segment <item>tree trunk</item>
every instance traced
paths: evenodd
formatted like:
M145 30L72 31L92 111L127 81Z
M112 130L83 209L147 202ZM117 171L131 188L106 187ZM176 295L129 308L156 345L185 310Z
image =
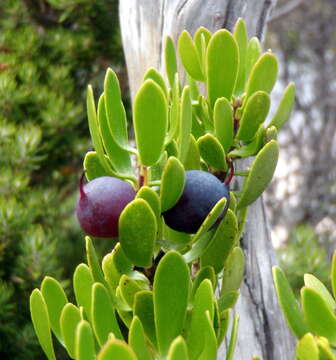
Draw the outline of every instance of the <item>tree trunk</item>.
M231 30L238 17L243 17L246 21L250 37L254 35L262 38L264 33L267 19L271 9L277 0L129 0L122 0L119 5L120 21L124 49L132 98L140 84L146 70L150 67L154 67L164 74L164 40L166 35L171 35L175 41L182 30L187 29L192 35L199 26L204 26L213 32L221 28L226 28ZM293 339L286 326L276 299L272 280L271 267L275 262L274 251L272 245L264 207L262 200L258 200L255 204L250 207L247 225L241 244L246 256L246 267L245 276L241 289L241 295L235 309L240 316L240 323L235 358L239 360L250 360L254 354L266 360L287 360L293 358ZM223 360L227 344L223 342L218 358ZM245 169L248 163L244 161L243 164Z

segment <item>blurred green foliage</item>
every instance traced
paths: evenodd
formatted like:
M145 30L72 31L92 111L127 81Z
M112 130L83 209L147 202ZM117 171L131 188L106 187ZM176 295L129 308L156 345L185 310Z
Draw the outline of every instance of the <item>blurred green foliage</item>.
M67 286L74 266L80 262L84 252L83 237L74 215L77 182L81 172L83 154L91 147L87 125L85 105L86 83L100 84L107 66L111 65L117 70L122 67L123 61L118 23L117 0L2 0L0 4L0 238L0 359L44 359L32 329L28 306L29 292L38 285L46 274L64 279L63 285ZM61 353L57 358L66 358Z
M277 250L277 255L280 267L284 270L293 289L298 296L299 292L304 285L303 275L306 273L312 274L325 284L328 287L330 287L330 282L328 278L329 274L329 262L325 248L319 241L318 237L315 233L314 228L308 225L300 225L293 229L286 244Z

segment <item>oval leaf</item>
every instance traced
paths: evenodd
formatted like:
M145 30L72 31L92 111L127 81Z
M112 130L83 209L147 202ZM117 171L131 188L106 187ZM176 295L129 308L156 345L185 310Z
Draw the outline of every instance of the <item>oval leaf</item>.
M76 331L76 360L96 360L95 345L92 330L90 325L86 320L82 320L79 324Z
M109 360L113 359L120 360L137 360L137 358L130 346L128 346L125 342L115 339L108 341L101 350L98 355L97 360Z
M156 84L160 86L160 87L163 91L167 99L168 95L168 91L164 80L161 74L154 68L150 68L150 70L149 68L144 76L144 81L146 81L148 79L152 79Z
M208 45L207 52L207 87L210 104L213 106L217 99L223 97L230 100L234 89L238 73L239 59L238 47L236 42L231 33L226 30L218 30L211 38Z
M244 274L244 268L245 260L243 250L239 247L235 247L231 252L226 262L224 269L224 273L222 283L221 292L221 296L229 292L239 290Z
M202 136L197 140L197 144L200 151L201 156L206 163L211 166L217 169L223 170L227 170L227 166L224 149L220 143L217 138L210 134L205 134L207 135Z
M168 353L169 347L172 341L181 334L186 316L186 311L188 302L189 282L189 270L181 255L175 251L171 251L164 256L159 263L155 275L153 289L154 311L155 316L156 334L160 353L164 356Z
M269 111L270 107L270 99L269 95L265 92L261 91L257 91L248 99L241 118L239 123L239 127L237 137L239 140L248 141L252 139L255 135L257 131L260 126L265 120Z
M162 212L163 212L173 207L177 202L181 196L183 192L185 181L185 174L184 167L178 159L174 157L170 157L167 162L163 171L160 190L160 196Z
M171 344L168 354L168 360L188 360L189 358L188 354L188 350L184 340L182 336L178 336Z
M70 357L74 359L76 358L76 350L75 346L76 342L76 331L77 327L81 320L80 310L75 306L71 303L69 303L64 306L60 319L60 325L62 337L65 346L67 350Z
M180 123L178 141L178 150L179 158L183 164L185 162L189 147L190 137L192 126L192 108L189 87L184 87L182 94L181 104L180 119Z
M158 195L154 190L147 186L142 186L137 193L136 196L137 199L140 198L145 200L150 206L156 216L157 220L158 221L159 221L161 212L161 208L160 199Z
M133 117L136 142L139 153L139 158L142 165L150 166L156 163L159 159L163 150L164 141L167 129L167 114L168 112L166 98L161 88L153 80L149 79L144 82L135 96L134 105Z
M200 168L200 155L196 140L195 139L193 135L190 135L190 140L188 152L184 163L184 167L186 171L189 170L199 170Z
M261 46L258 38L256 37L252 37L248 42L246 58L246 79L248 78L253 67L260 57L262 52Z
M250 169L247 177L244 182L242 194L237 205L238 209L249 205L255 201L263 192L271 181L276 168L277 163L279 154L279 147L278 143L274 139L265 145L259 152L253 162Z
M131 308L133 308L134 302L134 300L136 293L142 290L145 290L134 280L125 275L122 275L120 279L119 286L120 293L122 297L125 301L130 307Z
M155 215L153 211L146 201L142 199L136 199L128 204L121 213L119 220L119 240L124 253L129 259L135 266L150 267L152 260L157 230L157 223Z
M310 333L308 333L302 337L297 344L296 349L296 356L297 360L320 360L319 351L319 350L313 335Z
M220 98L216 100L214 108L214 126L215 134L217 138L221 144L225 152L228 152L233 144L234 131L233 128L233 117L232 108L229 102L226 98Z
M234 93L237 95L239 95L243 92L246 78L246 60L247 50L248 36L247 32L246 25L243 19L239 18L236 23L234 28L233 35L238 45L239 53L239 67L237 80Z
M176 53L174 44L173 39L169 36L166 37L165 48L165 68L168 80L171 88L173 88L174 84L175 75L177 72L177 68Z
M86 178L90 181L94 179L95 178L103 176L108 176L109 174L102 165L96 152L94 151L90 151L86 153L83 164L83 167L85 171Z
M141 322L137 316L134 316L129 331L128 338L128 342L131 347L134 351L138 359L145 360L151 360L152 358L149 352L147 347L146 340L143 327L141 323Z

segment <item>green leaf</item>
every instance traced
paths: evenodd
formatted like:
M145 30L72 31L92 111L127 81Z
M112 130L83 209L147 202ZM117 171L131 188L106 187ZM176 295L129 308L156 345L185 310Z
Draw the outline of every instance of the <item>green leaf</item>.
M98 104L98 118L100 129L100 135L107 155L111 162L113 167L116 171L118 173L125 175L133 175L131 160L129 152L119 146L114 139L110 128L106 114L105 95L103 94L100 98Z
M233 211L234 212L235 212L237 203L236 197L234 193L235 192L230 191L230 198L229 209Z
M201 267L209 265L213 267L216 273L219 273L223 268L225 262L235 244L236 237L238 229L237 219L234 213L230 210L228 210L227 214L217 227L216 231L204 253L201 258Z
M255 135L257 131L260 126L265 120L269 111L270 107L270 97L266 92L262 91L257 91L248 99L244 109L242 117L239 123L239 128L236 136L239 140L248 141L252 139Z
M180 118L180 91L179 78L177 73L176 73L174 82L173 87L171 91L171 98L169 110L169 128L168 133L166 137L165 143L168 144L173 140L177 138L179 134Z
M280 101L280 103L277 110L270 123L268 127L274 126L279 130L289 118L295 101L295 85L294 83L290 83L285 90Z
M194 35L194 42L197 50L201 65L201 68L205 69L205 67L206 49L210 40L211 36L211 35L210 31L203 27L199 27L201 28L198 28Z
M98 154L94 151L91 151L87 152L84 159L83 166L85 170L86 178L90 181L97 177L106 176L110 175L105 169L100 162Z
M77 328L76 335L76 360L96 360L95 345L92 330L90 325L87 321L83 320L79 323Z
M296 337L299 338L303 337L309 331L308 328L293 292L287 279L282 270L278 267L274 266L272 270L273 274L273 279L277 295L278 300L283 312L288 325L291 330Z
M233 35L238 45L239 51L239 67L237 81L235 87L235 95L239 95L243 93L246 77L246 60L247 54L248 36L247 31L245 23L243 19L239 18L236 23L234 28Z
M235 291L239 289L244 275L244 268L245 262L243 250L239 247L235 247L231 252L226 262L224 269L224 273L223 277L221 290L221 294L224 295L231 291Z
M274 86L277 79L278 71L278 62L275 56L271 53L266 53L260 57L260 58L253 67L249 78L247 83L246 96L245 98L247 99L253 94L258 91L263 91L267 93L271 92Z
M214 289L216 288L217 282L216 276L213 267L209 266L207 266L202 268L198 271L193 283L191 294L192 298L193 298L198 288L203 281L203 280L208 279L210 280Z
M101 283L95 283L92 288L92 319L93 329L98 342L102 346L107 341L109 333L112 332L118 339L123 339L115 314L108 291Z
M308 325L312 332L319 336L323 336L327 338L332 345L336 345L336 317L330 309L322 297L314 290L310 288L305 287L301 289L301 300L305 319Z
M259 152L253 162L250 169L247 177L244 182L241 196L237 205L238 210L239 209L247 206L254 202L263 192L267 187L271 180L275 171L278 159L279 153L279 147L278 143L274 139L265 145Z
M145 290L134 280L130 278L126 275L122 275L120 279L119 286L120 292L122 297L125 301L130 307L131 308L133 308L134 304L134 300L136 293L142 290Z
M149 166L154 165L159 159L163 151L165 136L166 136L168 117L168 111L166 98L162 90L153 80L149 79L144 82L138 91L135 97L134 104L133 116L135 136L139 154L139 159L142 165Z
M49 319L47 306L43 297L41 293L38 289L34 289L30 297L30 311L33 324L35 332L37 336L39 342L44 352L49 360L56 360L52 340L50 328L50 323Z
M181 99L180 124L178 142L178 149L179 159L183 163L185 162L189 147L190 137L192 125L192 108L190 94L189 87L184 87Z
M91 320L91 303L92 305L91 291L94 281L92 274L89 268L86 264L79 264L76 269L74 273L73 280L73 284L76 301L78 305L84 307L85 313L89 320Z
M330 278L331 276L331 284L334 297L335 299L336 297L336 252L334 252L332 260L331 271Z
M167 153L168 152L164 151L159 160L156 164L150 167L148 171L148 176L150 181L154 181L158 180L160 181L163 169L166 163L167 159Z
M108 341L101 350L98 355L97 360L109 360L113 359L118 360L137 360L137 358L130 346L128 346L125 342L115 339Z
M237 301L240 293L239 290L235 290L237 291L230 291L225 294L219 298L218 302L219 310L220 313L231 308L233 308Z
M158 194L151 188L147 186L142 186L139 190L136 195L136 199L140 198L145 200L150 206L156 216L158 222L159 222L161 214L161 209L160 198Z
M89 127L93 145L97 153L100 162L102 166L109 175L111 173L111 169L109 164L107 160L104 155L104 150L102 140L100 134L97 117L94 99L92 87L89 85L87 93L87 108Z
M218 344L221 344L225 337L226 336L229 324L230 317L232 312L230 309L229 309L220 313L220 317L218 333L217 338Z
M237 148L231 151L228 155L230 157L247 157L256 155L258 152L263 146L265 141L266 131L266 130L263 125L260 125L259 129L258 129L256 134L252 140L248 143L239 148Z
M262 52L261 46L258 38L257 37L253 37L248 41L246 60L246 79L248 78L253 67L260 57Z
M238 330L239 320L239 315L236 314L234 320L232 327L229 345L226 356L226 360L232 360L234 355L234 352L236 344Z
M141 322L137 316L134 316L129 330L128 337L128 342L131 347L134 351L138 359L145 360L151 360L152 358L149 352L147 347L146 340L143 327L141 323Z
M192 239L190 234L185 233L176 231L170 228L164 224L163 227L163 233L164 239L168 241L169 243L169 249L173 248L177 249L184 248L190 243Z
M216 137L210 134L205 134L207 135L202 136L197 140L197 144L200 151L201 156L206 163L211 166L217 169L223 170L227 170L227 166L224 149L221 144Z
M190 135L190 139L188 151L184 164L185 171L190 170L199 170L200 168L200 155L196 140L195 139L193 135Z
M162 76L156 69L151 67L151 68L148 69L144 76L143 81L145 81L149 79L153 80L157 85L159 85L166 97L167 99L168 97L168 91L166 86L165 81Z
M323 283L314 276L310 274L305 274L304 276L304 280L305 286L314 290L323 298L330 310L330 311L334 312L336 308L336 303L335 301Z
M181 334L186 316L186 312L188 300L189 284L189 270L181 255L174 251L170 251L161 260L156 270L154 281L153 290L154 309L157 340L160 352L163 356L167 355L170 343L179 335Z
M57 280L51 277L46 276L41 285L41 292L47 306L50 324L51 328L55 334L57 338L62 339L60 325L60 318L62 310L65 305L68 301L65 293L62 287Z
M122 102L120 88L118 79L116 75L113 70L109 68L106 74L104 83L104 87L106 114L111 133L113 137L116 144L125 149L129 148L128 140L127 127L126 113Z
M307 333L300 339L296 346L296 356L297 360L320 360L319 351L318 347L313 335L311 333Z
M185 174L184 167L178 159L174 157L169 157L162 174L162 177L160 191L160 196L162 212L163 212L173 207L177 202L181 196L183 192L185 181Z
M272 140L277 140L278 134L278 132L275 126L271 126L266 129L265 138L265 142L268 142Z
M239 53L237 44L231 33L226 30L219 30L210 39L207 50L207 88L211 106L213 106L218 98L224 97L230 101L234 89L238 74L239 60Z
M225 152L228 152L233 144L233 139L234 135L233 128L233 116L231 104L229 102L226 98L220 98L216 100L214 107L214 126L215 134L217 138L221 144Z
M78 325L81 320L81 316L80 311L76 306L71 303L69 303L64 306L60 318L60 325L62 338L65 346L70 357L74 359L76 358L76 350L75 346L76 342L76 329Z
M125 254L134 265L144 267L151 267L153 254L157 231L157 221L154 212L146 201L142 199L135 199L126 206L122 212L119 219L119 240L122 248Z
M179 37L178 42L178 51L183 65L187 73L193 78L198 81L204 81L204 75L202 69L200 59L197 50L189 33L185 29Z
M182 336L178 336L171 344L168 352L168 356L167 359L170 360L187 360L189 359L187 347L183 337Z
M214 301L213 288L210 280L206 279L200 284L195 294L193 308L191 314L191 319L188 323L189 330L187 336L187 343L189 354L191 359L198 359L203 350L206 339L208 335L204 332L204 328L200 325L207 321L205 320L207 310L210 315L211 323L214 315Z
M166 37L165 48L165 68L168 80L171 88L173 88L174 84L175 74L177 73L177 69L176 54L173 39L169 36Z
M319 351L319 360L335 360L335 355L334 355L329 343L327 339L322 337L316 339Z
M197 241L193 247L187 252L183 254L183 258L187 263L191 263L192 262L201 256L204 252L210 241L210 240L214 233L214 229L210 231L206 232L198 237L197 236Z
M203 350L198 360L216 360L217 352L217 340L212 321L211 316L208 311L206 311L201 324L202 329L203 327L204 334L206 334L205 338L205 342Z
M146 335L152 344L156 346L157 342L156 337L154 314L153 293L150 291L144 290L139 292L135 295L134 306L134 316L138 316L143 326Z
M85 237L86 243L86 252L88 264L95 282L99 282L105 285L106 283L100 264L98 260L98 256L97 255L91 239L91 238L87 236Z

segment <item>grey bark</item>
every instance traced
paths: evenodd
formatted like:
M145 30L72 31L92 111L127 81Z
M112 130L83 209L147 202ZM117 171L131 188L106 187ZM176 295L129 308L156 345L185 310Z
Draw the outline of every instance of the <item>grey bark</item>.
M119 5L120 21L124 49L132 98L140 84L146 70L152 66L164 73L163 51L164 47L164 39L166 35L171 35L175 41L182 30L187 29L192 35L199 26L203 26L214 32L221 28L227 28L231 30L238 17L243 17L246 21L250 36L255 35L262 39L268 15L277 0L126 0L122 0ZM241 295L235 311L240 314L240 322L237 345L234 359L243 360L251 359L253 355L261 356L264 360L287 360L293 358L293 340L283 320L280 308L278 306L272 282L271 267L275 263L274 252L267 223L263 202L259 200L250 208L246 231L241 243L246 257L246 269L245 276L241 289ZM219 353L218 359L225 359L226 342L224 342Z

